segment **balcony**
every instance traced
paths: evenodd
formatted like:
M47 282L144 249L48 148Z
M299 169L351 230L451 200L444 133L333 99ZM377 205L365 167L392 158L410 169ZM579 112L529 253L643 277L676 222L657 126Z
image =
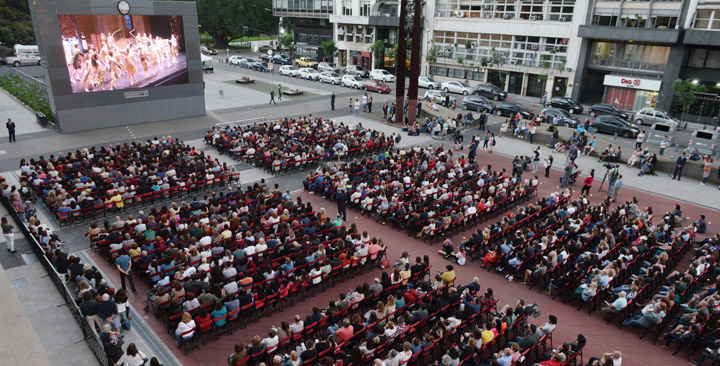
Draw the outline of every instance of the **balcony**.
M588 68L613 70L634 71L640 71L644 73L661 75L665 72L666 64L654 64L631 61L627 61L607 58L594 58L589 61Z
M578 33L579 37L595 39L641 42L674 44L678 42L680 35L680 30L676 29L643 28L629 27L604 26L592 25L580 25Z

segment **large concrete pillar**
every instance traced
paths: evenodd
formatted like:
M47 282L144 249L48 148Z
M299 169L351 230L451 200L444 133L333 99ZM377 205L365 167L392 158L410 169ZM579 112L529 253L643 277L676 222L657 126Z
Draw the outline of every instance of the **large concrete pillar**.
M668 111L671 106L674 93L672 89L672 85L679 77L683 62L686 48L684 44L674 44L671 48L662 81L655 108Z

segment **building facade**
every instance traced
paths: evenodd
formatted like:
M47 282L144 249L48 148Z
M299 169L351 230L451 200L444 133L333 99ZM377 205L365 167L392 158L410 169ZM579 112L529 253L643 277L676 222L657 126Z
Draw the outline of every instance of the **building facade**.
M321 44L325 41L333 39L333 27L329 20L334 10L334 0L272 0L272 7L273 15L289 19L292 24L295 47L295 56L309 56L317 59L323 57Z
M578 35L582 37L580 57L574 83L580 86L574 90L572 96L581 101L590 103L601 102L612 104L624 110L636 111L642 108L654 108L677 113L678 107L672 85L678 78L704 84L709 92L698 96L699 101L691 112L695 117L689 119L703 123L716 124L720 104L717 97L720 84L720 0L668 0L636 1L621 0L616 1L591 1L584 24L580 26Z
M511 93L539 97L545 92L552 96L570 96L575 87L573 82L581 44L577 36L578 27L584 20L587 2L571 0L437 0L427 3L426 13L431 15L424 54L423 74L430 75L439 81L450 80L466 80L470 82L485 82L493 84Z

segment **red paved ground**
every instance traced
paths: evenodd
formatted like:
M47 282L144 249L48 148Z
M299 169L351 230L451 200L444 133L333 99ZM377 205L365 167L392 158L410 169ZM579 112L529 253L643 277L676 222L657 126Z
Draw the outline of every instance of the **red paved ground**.
M606 325L598 311L589 316L586 310L578 312L575 306L565 304L535 290L530 291L527 286L509 282L502 276L488 272L480 267L480 261L455 268L459 284L469 283L475 275L479 277L483 288L492 288L501 304L514 303L522 297L528 303L537 303L544 316L534 321L537 325L545 322L549 314L557 315L559 322L553 337L556 345L573 340L579 332L589 340L584 352L586 362L589 357L619 349L624 355L624 365L682 365L687 364L685 351L674 357L672 351L653 345L648 338L638 340L639 333L632 329L618 329L617 325ZM334 288L302 302L296 302L296 306L281 313L275 313L231 335L222 335L218 341L210 340L206 347L191 351L187 357L174 345L174 336L166 334L163 323L151 316L145 319L184 365L225 365L236 341L247 343L255 335L264 336L271 326L278 326L282 320L291 320L295 314L309 315L313 306L324 307L341 292L349 292L358 284L369 282L381 272L377 269L339 284ZM356 212L349 212L349 222L356 222L360 231L367 231L373 236L381 237L388 246L388 255L392 263L405 251L409 251L411 257L429 255L434 269L443 268L447 262L437 252L439 245L432 246L366 217L359 217ZM636 196L642 207L651 206L658 216L674 207L676 201L625 187L620 190L619 198L624 201ZM720 222L720 212L707 210L690 204L680 202L685 215L695 220L700 214L705 214L709 223ZM482 164L491 164L497 168L510 166L511 158L479 151L479 158ZM554 169L548 179L541 175L540 195L547 195L557 189L560 172ZM333 202L300 191L294 193L313 203L314 208L327 207L329 215L336 212ZM95 259L113 283L119 284L119 276L105 261L93 254ZM462 236L487 225L491 222L484 222L451 238L456 246ZM130 298L135 309L142 309L145 299L141 295ZM592 190L591 203L597 203L600 198L596 185ZM149 290L144 284L138 284L139 295ZM687 266L687 258L679 267L684 270Z

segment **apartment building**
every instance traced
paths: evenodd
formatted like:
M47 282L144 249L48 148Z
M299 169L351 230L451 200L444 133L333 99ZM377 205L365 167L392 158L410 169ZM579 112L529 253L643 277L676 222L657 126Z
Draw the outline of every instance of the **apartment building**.
M295 46L295 50L296 56L309 56L317 59L323 57L321 44L325 41L333 38L333 27L329 20L334 10L334 0L272 0L272 7L273 15L289 19L292 24Z
M708 93L698 96L699 101L691 112L697 122L716 124L720 106L717 95L720 90L720 10L720 0L617 0L613 1L592 1L584 24L580 26L578 35L582 38L580 56L575 82L579 87L574 90L573 97L585 102L605 102L626 110L633 111L649 107L677 113L679 108L671 86L675 80L684 79L703 84L708 88Z
M539 97L545 92L552 96L570 96L576 87L573 82L581 44L577 34L579 25L583 23L586 15L587 1L563 0L436 0L427 4L426 14L432 15L425 44L423 74L429 74L437 80L467 80L471 82L485 82L493 84L511 93Z

